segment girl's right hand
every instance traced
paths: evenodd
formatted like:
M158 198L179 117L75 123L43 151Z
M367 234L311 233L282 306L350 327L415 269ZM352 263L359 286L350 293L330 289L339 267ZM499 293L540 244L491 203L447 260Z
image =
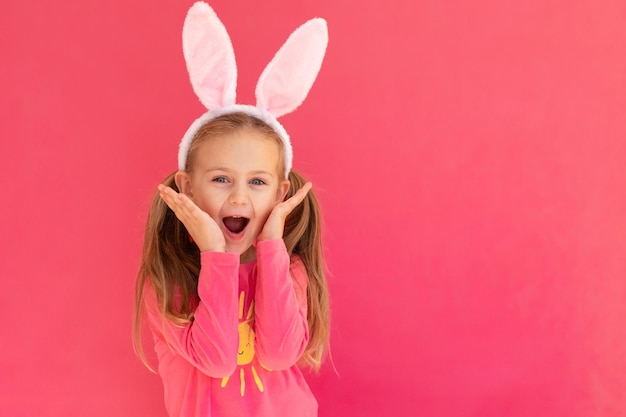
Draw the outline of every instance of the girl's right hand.
M207 213L202 210L190 199L185 194L177 192L169 187L159 183L158 188L160 196L177 217L184 225L201 252L208 251L221 252L225 252L225 239L223 234L217 223Z

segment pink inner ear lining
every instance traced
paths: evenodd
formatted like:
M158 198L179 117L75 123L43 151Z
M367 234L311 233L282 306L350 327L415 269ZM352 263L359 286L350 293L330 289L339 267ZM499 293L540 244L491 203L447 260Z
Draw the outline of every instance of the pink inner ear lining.
M289 100L284 97L280 96L276 96L272 98L270 104L269 102L268 108L276 108L278 109L286 107L289 103Z
M289 37L266 67L260 77L256 89L257 105L263 108L277 117L290 113L294 110L303 102L311 88L319 72L326 50L328 39L327 25L325 19L315 18L308 21L295 30Z
M194 91L204 106L208 109L220 108L235 103L237 71L234 52L230 38L223 24L209 5L202 2L195 2L188 12L183 27L183 51L191 83Z

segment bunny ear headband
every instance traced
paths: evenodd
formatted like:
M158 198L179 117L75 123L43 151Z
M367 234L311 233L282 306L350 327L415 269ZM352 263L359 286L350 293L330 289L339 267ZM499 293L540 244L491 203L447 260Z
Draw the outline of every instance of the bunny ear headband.
M188 10L183 29L183 51L192 86L194 91L208 111L194 121L185 134L180 144L178 158L179 169L184 171L190 145L197 131L209 121L221 115L238 112L246 113L265 122L281 137L284 147L285 176L291 170L293 154L289 136L277 118L294 110L303 102L316 78L323 60L328 40L327 27L324 19L316 18L308 21L293 32L261 74L256 87L256 106L236 104L236 92L237 70L233 48L228 34L224 26L210 6L203 2L197 2Z

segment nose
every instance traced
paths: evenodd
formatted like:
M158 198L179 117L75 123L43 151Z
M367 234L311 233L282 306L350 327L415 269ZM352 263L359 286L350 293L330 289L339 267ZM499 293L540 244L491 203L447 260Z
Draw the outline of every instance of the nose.
M234 206L243 206L247 205L249 201L249 197L245 185L234 185L229 197L229 203Z

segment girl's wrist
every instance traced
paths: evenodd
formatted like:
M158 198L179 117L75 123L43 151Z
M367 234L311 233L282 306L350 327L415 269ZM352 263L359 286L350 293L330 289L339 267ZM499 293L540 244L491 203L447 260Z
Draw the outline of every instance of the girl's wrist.
M262 252L277 250L282 250L285 246L284 240L281 238L275 238L277 239L265 240L258 240L256 244L257 251L259 250Z
M215 249L211 248L205 249L200 248L200 252L203 253L207 252L220 253L226 253L226 250L224 249Z
M226 248L225 245L216 244L206 244L202 245L197 245L200 250L200 252L226 252Z
M282 239L282 234L283 234L282 230L274 233L275 232L262 231L262 233L258 236L257 240L260 241L267 241L271 240Z

